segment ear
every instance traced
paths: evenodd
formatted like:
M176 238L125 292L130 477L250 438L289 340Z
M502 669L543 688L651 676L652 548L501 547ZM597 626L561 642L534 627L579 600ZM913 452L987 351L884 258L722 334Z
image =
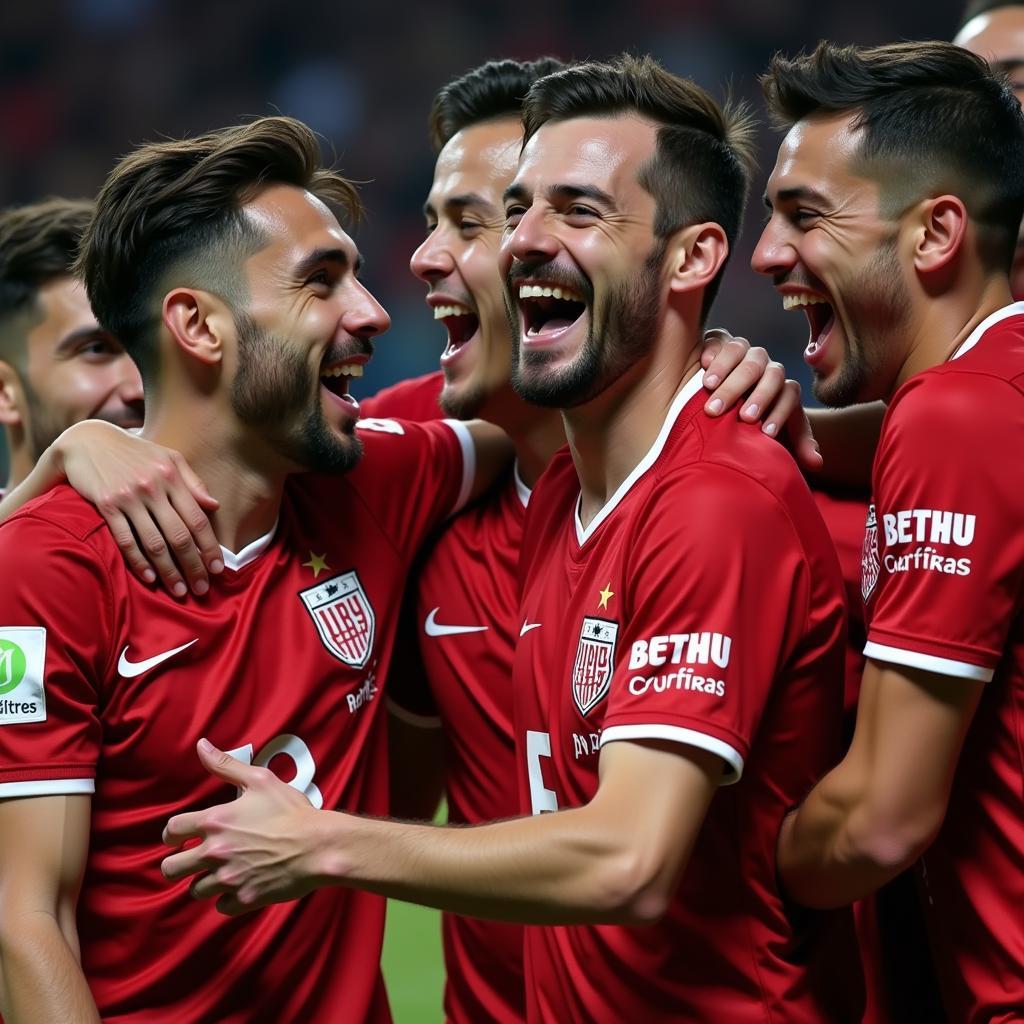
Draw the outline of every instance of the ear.
M7 426L15 426L22 425L23 419L19 401L22 390L19 375L12 365L0 360L0 424Z
M729 252L729 245L724 231L718 223L707 222L689 226L679 231L670 247L668 268L670 290L679 293L705 289L710 285L724 264Z
M228 324L233 322L229 312L223 302L211 293L195 289L175 288L164 297L162 311L163 321L176 343L193 358L208 365L220 363L223 357L224 336Z
M957 196L944 195L921 202L916 212L914 225L915 239L913 255L915 268L920 272L930 273L946 268L961 250L967 230L969 219L964 203Z

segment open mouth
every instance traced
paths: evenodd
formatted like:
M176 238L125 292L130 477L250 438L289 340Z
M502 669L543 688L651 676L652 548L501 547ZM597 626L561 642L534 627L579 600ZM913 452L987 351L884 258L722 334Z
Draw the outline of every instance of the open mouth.
M435 306L434 311L434 319L442 321L448 333L448 342L444 355L451 356L470 340L477 332L479 328L479 317L473 312L464 306L453 304Z
M825 298L812 294L783 294L783 306L786 311L799 308L803 310L807 318L809 326L809 338L804 357L812 357L823 347L827 336L835 320L834 308Z
M358 403L349 393L349 383L352 378L359 378L363 376L365 362L367 357L361 356L355 360L343 362L336 362L322 368L320 372L320 385L336 398L358 410Z
M519 302L525 337L529 339L557 334L572 326L586 311L586 301L580 294L567 287L535 284L521 284L518 291Z

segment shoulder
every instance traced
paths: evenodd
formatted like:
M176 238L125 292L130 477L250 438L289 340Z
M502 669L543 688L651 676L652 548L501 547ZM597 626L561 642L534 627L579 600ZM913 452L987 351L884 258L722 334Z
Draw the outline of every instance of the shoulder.
M68 485L60 485L25 505L0 526L0 541L6 548L18 542L14 539L28 536L48 536L81 543L106 535L105 523L95 508Z
M439 405L439 397L444 384L442 371L435 371L428 374L399 382L382 390L360 402L361 415L369 418L396 417L413 421L424 421L442 418L443 414Z

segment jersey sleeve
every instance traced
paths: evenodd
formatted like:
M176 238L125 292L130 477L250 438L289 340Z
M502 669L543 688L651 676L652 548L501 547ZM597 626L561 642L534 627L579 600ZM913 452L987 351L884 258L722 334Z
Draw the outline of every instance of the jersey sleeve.
M987 374L950 372L929 377L897 398L899 403L891 409L876 460L874 517L865 540L865 564L873 569L864 584L870 622L864 654L876 660L962 678L989 681L1002 654L1012 620L1018 612L1024 571L1024 490L1015 460L1024 448L1024 402L1013 384Z
M22 515L0 529L0 563L3 567L4 585L0 589L0 798L93 792L101 738L99 711L102 701L101 683L110 669L109 638L112 632L112 610L109 584L103 562L88 546L53 524Z
M691 467L657 490L628 568L628 593L601 741L673 741L719 754L725 765L723 784L739 780L775 678L806 623L808 595L806 560L797 533L783 505L764 485L731 468L704 463Z
M377 521L402 553L410 559L426 538L438 525L465 505L473 486L475 474L475 449L472 436L465 424L456 420L442 420L421 424L389 419L360 420L359 433L366 451L355 482L358 492L373 511Z

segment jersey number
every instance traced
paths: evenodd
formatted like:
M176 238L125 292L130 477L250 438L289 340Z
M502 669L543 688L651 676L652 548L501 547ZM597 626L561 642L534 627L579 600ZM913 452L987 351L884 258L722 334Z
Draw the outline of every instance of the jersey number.
M246 764L267 768L275 757L284 756L291 760L295 769L295 774L288 784L302 792L316 809L323 809L323 795L313 780L317 768L310 750L303 740L292 734L283 734L273 738L254 755L252 743L227 752L232 756Z
M554 791L545 787L543 778L541 758L551 758L550 733L528 730L526 734L526 752L532 814L558 811L557 799Z

